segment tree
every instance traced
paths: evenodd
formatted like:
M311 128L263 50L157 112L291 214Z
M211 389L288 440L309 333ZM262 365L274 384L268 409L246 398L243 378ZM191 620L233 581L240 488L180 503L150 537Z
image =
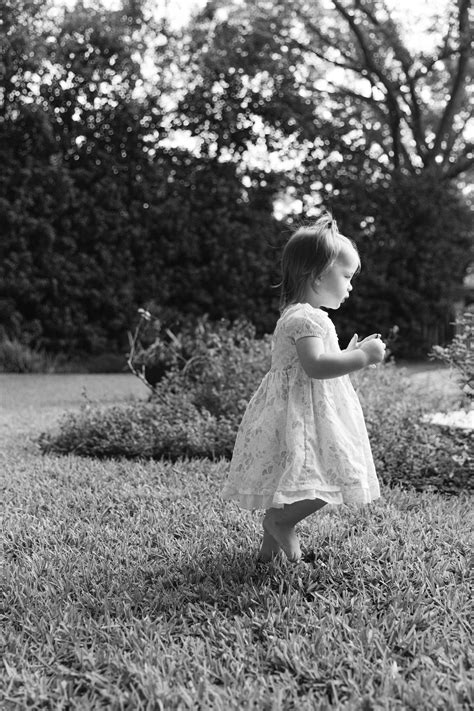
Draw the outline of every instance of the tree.
M161 176L156 175L160 196L158 200L151 198L148 214L150 237L145 254L147 262L142 274L142 296L161 306L170 307L176 311L197 316L205 313L214 319L226 317L232 320L244 315L256 325L260 333L271 330L278 310L278 292L271 286L278 283L278 273L274 266L276 261L279 225L272 214L274 187L270 185L245 190L233 164L220 162L213 158L192 156L189 152L176 149L160 156Z
M409 48L401 25L394 20L394 4L383 0L337 0L310 2L299 0L245 2L232 5L212 0L196 18L183 38L184 45L182 69L187 75L188 88L180 104L175 125L205 139L205 143L239 156L257 139L265 141L269 150L286 137L293 138L301 149L316 148L321 131L335 122L339 140L362 146L388 169L417 174L422 170L437 167L442 178L451 179L471 168L474 162L473 143L466 138L471 114L468 100L470 95L472 30L468 18L470 0L446 3L442 17L433 16L430 31L435 46L428 52ZM443 33L436 32L436 23L442 24ZM225 7L228 11L224 20L221 13Z
M134 310L148 300L193 313L208 311L214 317L249 314L261 330L270 330L277 314L278 246L299 218L316 212L321 201L333 209L343 231L357 239L364 263L358 292L365 298L351 301L337 316L343 332L355 323L378 324L381 331L398 322L407 348L428 349L434 320L446 322L451 298L469 260L471 219L459 186L472 169L472 146L467 140L471 41L467 0L447 4L444 16L429 30L433 48L428 52L411 46L393 0L262 0L231 3L213 0L174 37L167 26L153 21L145 1L126 0L117 12L81 2L59 15L56 4L37 0L6 0L2 5L2 32L0 221L2 228L0 270L0 320L9 333L49 349L99 351L122 344ZM154 85L144 79L142 59L156 49ZM285 200L293 208L283 221L273 215Z
M4 23L3 59L6 70L3 76L4 112L1 128L3 172L1 182L2 248L0 310L3 325L9 333L53 350L100 351L125 340L126 329L136 305L136 255L141 255L145 239L136 226L145 210L143 198L143 175L148 175L153 135L161 119L156 96L144 93L139 58L146 29L140 3L127 2L120 11L91 10L80 3L53 21L50 5L29 0L19 3L8 3L1 9L8 21Z
M433 41L429 52L410 46L401 19L395 20L395 4L387 1L350 0L269 2L262 0L231 5L211 1L183 35L183 69L188 85L178 106L174 126L201 140L201 151L237 164L242 176L257 159L269 166L259 174L262 181L274 180L276 170L284 193L303 204L303 213L311 214L322 201L333 209L342 230L356 238L367 266L360 279L366 305L359 303L358 318L387 329L396 322L404 326L402 350L427 351L434 318L449 322L452 296L471 258L469 232L473 223L457 182L471 171L474 157L472 143L468 141L471 30L468 21L469 1L446 4L442 18L433 17L429 33ZM344 331L354 317L349 306L338 316ZM416 266L397 257L400 251L417 259ZM377 285L388 281L393 285L382 297ZM422 301L424 308L413 311L413 304ZM419 222L426 218L426 230ZM446 269L446 258L453 259Z

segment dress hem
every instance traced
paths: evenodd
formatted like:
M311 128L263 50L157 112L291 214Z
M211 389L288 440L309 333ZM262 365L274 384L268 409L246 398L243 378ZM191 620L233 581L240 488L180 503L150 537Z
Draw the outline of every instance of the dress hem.
M332 492L321 490L311 489L295 492L276 492L268 494L246 494L235 491L224 491L223 496L224 499L236 502L241 508L252 510L274 508L282 508L286 505L294 503L298 501L320 499L330 505L368 504L380 497L380 492L357 487L357 491L352 491L350 496L344 496L343 492Z

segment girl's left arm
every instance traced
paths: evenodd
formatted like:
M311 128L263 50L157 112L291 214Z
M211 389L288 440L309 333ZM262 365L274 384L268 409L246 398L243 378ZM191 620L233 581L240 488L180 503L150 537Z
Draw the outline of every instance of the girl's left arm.
M367 338L356 347L348 350L331 353L325 353L323 340L318 337L304 337L296 341L296 349L301 365L308 376L315 379L329 379L339 377L377 363L382 362L385 354L385 346L379 338Z

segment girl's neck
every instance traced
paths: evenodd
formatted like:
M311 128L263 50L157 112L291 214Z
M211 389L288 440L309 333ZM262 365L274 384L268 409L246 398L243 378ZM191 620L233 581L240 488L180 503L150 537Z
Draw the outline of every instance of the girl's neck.
M309 283L307 283L304 291L302 299L302 303L307 303L314 308L321 308L322 305L317 295Z

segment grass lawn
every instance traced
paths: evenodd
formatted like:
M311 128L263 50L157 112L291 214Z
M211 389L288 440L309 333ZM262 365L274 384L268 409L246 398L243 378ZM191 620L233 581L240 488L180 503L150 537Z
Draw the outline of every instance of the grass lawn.
M471 531L471 500L466 496L454 497L384 489L382 499L363 510L344 508L322 510L300 528L307 562L293 567L281 559L266 567L254 564L260 529L259 517L220 502L219 493L227 462L181 461L175 463L85 460L74 457L41 456L25 438L25 430L17 436L7 431L0 478L2 493L2 544L6 563L1 627L3 660L0 707L4 709L350 709L467 709L472 707L469 612L470 600L467 560Z

